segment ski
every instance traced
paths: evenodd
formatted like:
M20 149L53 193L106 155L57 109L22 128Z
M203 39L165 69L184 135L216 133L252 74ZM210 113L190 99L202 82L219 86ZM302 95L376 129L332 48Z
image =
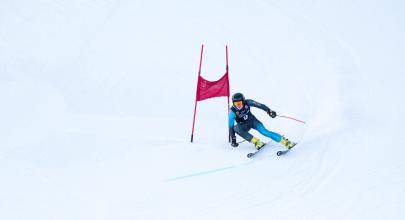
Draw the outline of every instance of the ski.
M297 143L293 143L295 144L290 148L286 149L288 150L277 151L277 156L281 156L287 153L294 147L298 144Z
M287 153L293 148L297 145L297 143L293 143L295 144L290 148L286 150L277 151L277 156L281 156ZM261 151L266 145L266 143L263 147L258 150L254 151L256 152L248 153L247 156L249 158L254 157L257 153Z
M268 143L264 143L264 145L259 149L254 152L250 153L247 154L247 157L250 158L254 156L264 148L267 144Z

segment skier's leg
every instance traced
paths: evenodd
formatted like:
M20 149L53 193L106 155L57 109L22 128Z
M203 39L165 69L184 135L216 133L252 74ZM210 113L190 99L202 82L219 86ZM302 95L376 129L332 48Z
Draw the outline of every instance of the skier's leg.
M261 122L257 120L256 126L254 128L258 131L263 135L270 138L275 141L278 142L280 142L282 140L282 136L279 134L278 133L267 130Z
M253 137L248 131L250 130L250 126L249 126L246 124L236 124L234 127L234 131L240 136L246 140L250 142Z
M234 129L236 133L246 140L254 144L257 149L259 149L264 146L264 144L260 139L255 137L248 132L251 128L253 124L251 123L253 122L249 122L245 124L238 124L234 126Z
M291 148L295 146L295 144L279 134L271 131L267 130L264 126L260 121L256 120L256 123L254 124L254 128L257 130L263 135L270 138L275 141L278 142L288 148Z

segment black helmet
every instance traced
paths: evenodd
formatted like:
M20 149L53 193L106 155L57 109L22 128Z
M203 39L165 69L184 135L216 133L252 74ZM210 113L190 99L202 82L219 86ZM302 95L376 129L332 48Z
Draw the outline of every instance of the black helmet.
M245 98L243 94L241 93L235 93L232 97L232 102L241 101L245 102Z

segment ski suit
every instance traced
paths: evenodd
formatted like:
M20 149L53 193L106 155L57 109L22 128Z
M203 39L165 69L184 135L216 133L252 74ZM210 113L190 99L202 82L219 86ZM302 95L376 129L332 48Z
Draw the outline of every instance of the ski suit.
M249 133L249 130L253 128L258 131L263 135L270 138L279 143L282 137L280 134L267 130L261 122L251 113L250 108L252 106L266 111L270 110L266 105L262 104L250 99L246 99L243 106L240 110L233 106L229 112L229 134L233 137L235 136L235 132L240 136L246 140L250 142L254 136ZM235 126L234 123L236 120L237 124Z

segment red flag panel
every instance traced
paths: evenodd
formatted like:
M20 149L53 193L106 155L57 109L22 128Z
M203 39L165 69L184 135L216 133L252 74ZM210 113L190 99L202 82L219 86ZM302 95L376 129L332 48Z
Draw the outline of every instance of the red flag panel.
M197 101L200 101L211 98L225 96L229 96L229 84L228 73L225 73L219 80L215 81L209 81L205 79L200 75L198 80L197 91Z

